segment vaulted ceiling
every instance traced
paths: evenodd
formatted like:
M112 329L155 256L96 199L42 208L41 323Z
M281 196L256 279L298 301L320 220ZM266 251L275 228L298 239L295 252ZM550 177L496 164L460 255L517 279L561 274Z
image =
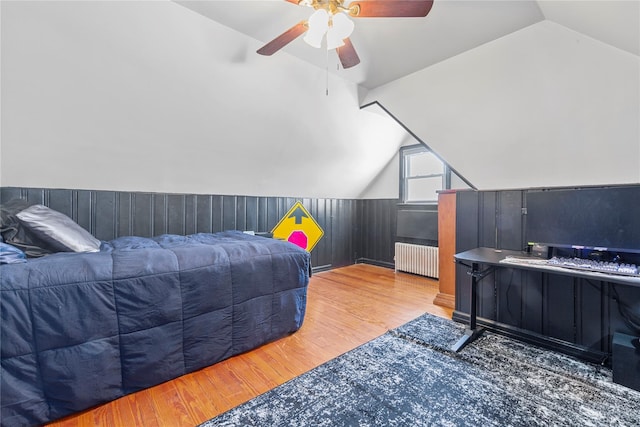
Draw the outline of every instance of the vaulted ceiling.
M0 1L2 28L2 131L0 177L2 185L120 190L346 198L397 198L397 152L400 145L417 136L478 189L640 183L640 0L536 0L437 0L426 18L358 18L352 38L362 62L350 70L337 69L336 53L312 48L299 38L271 57L256 54L257 49L310 14L311 10L283 0L259 1ZM359 106L375 101L404 125ZM26 157L31 171L23 173Z
M435 0L431 12L425 18L354 18L355 28L351 39L362 61L358 66L346 70L339 68L336 53L313 48L305 43L301 36L274 55L292 55L369 89L377 87L465 52L541 21L549 20L590 37L636 55L640 55L640 2L636 0L585 0ZM261 42L266 43L300 21L310 17L312 9L281 0L175 1L180 4L215 21ZM265 62L274 57L264 57Z

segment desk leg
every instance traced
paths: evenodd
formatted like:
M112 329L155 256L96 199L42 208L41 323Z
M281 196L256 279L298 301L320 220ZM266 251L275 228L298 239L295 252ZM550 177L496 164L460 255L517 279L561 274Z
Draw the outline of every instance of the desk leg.
M457 352L473 341L483 333L483 329L477 327L477 285L479 274L480 276L478 263L473 263L472 266L471 277L472 277L471 281L470 300L470 309L469 328L465 330L465 334L451 347L453 351Z

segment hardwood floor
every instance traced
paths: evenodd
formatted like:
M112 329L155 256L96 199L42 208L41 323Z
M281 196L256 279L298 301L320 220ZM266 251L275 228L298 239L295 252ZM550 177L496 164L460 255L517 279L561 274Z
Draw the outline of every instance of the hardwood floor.
M194 426L281 384L313 368L427 312L451 319L452 310L431 303L438 292L438 282L411 274L397 273L390 269L361 264L315 274L309 283L307 310L303 326L294 334L201 370L128 396L51 424L53 426Z

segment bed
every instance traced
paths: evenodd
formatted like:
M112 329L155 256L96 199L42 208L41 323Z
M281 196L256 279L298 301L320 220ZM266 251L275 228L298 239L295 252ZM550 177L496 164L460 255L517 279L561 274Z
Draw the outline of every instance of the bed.
M310 269L310 253L288 242L245 234L238 230L212 234L164 235L153 238L123 237L100 243L99 249L91 252L63 251L0 266L1 302L1 426L42 424L186 374L292 333L299 329L303 322Z

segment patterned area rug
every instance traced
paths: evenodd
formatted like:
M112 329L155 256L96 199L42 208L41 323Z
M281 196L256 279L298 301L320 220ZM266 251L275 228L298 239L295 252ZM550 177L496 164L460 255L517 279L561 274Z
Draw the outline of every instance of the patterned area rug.
M427 314L332 360L201 425L206 427L221 426L558 426L640 426L640 393L611 382L611 370L601 366L585 363L570 357L538 348L487 332L459 353L453 353L448 349L462 335L464 327L449 320Z

